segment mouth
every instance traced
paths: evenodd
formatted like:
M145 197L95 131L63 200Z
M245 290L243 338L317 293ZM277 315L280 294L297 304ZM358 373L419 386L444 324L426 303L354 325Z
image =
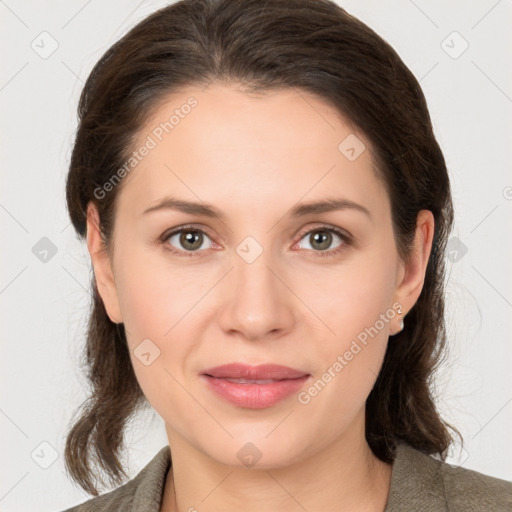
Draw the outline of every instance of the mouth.
M217 395L238 407L252 409L261 409L270 407L287 398L300 390L311 375L302 371L279 365L262 365L255 367L238 363L216 367L205 371L200 375L206 383L209 389Z
M233 379L243 381L248 381L245 383L258 383L265 384L267 380L271 382L280 380L300 378L310 374L297 369L286 366L273 364L265 364L253 366L242 363L230 363L205 370L201 373L214 378Z
M251 379L251 380L239 378L240 379L222 377L225 381L232 382L242 384L267 384L280 381L281 380L287 380L285 379ZM214 378L221 378L221 377L215 377L211 375L205 374L208 376Z

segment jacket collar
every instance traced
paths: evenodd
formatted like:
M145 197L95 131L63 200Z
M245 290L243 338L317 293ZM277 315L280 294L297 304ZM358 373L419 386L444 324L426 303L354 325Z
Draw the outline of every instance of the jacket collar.
M420 510L427 512L448 512L445 496L444 481L441 469L443 463L419 451L404 443L398 444L392 471L390 490L386 507L384 512L398 512Z

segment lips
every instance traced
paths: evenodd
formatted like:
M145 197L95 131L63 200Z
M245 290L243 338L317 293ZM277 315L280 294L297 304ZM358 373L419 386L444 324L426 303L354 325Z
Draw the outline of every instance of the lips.
M234 363L207 369L202 373L201 378L208 388L217 395L238 407L253 409L263 409L272 407L300 390L311 377L308 373L285 366L270 364L251 366L240 363Z
M303 371L285 366L273 364L264 364L257 366L252 366L240 363L232 363L207 369L202 372L203 375L229 380L241 383L258 383L262 384L287 379L297 379L308 375L308 373Z

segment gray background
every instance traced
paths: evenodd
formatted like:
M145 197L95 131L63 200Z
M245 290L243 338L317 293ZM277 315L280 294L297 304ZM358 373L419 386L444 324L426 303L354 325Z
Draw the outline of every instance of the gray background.
M79 367L78 355L84 338L89 297L90 262L85 244L77 241L65 210L64 185L76 123L76 108L80 90L92 67L106 49L140 19L169 2L160 1L45 1L0 0L1 31L0 98L2 138L0 216L2 240L2 265L0 271L2 392L0 403L1 450L0 511L57 511L90 498L67 478L62 461L66 428L76 408L86 397L85 380ZM451 1L394 0L385 2L352 0L338 2L389 41L420 81L427 98L436 133L450 169L456 212L456 227L450 244L448 294L450 355L437 380L438 403L443 416L463 433L466 446L454 448L450 462L512 481L511 453L512 393L510 332L512 325L511 244L512 177L510 173L512 122L511 34L512 4L511 0ZM150 414L135 421L127 434L130 451L126 464L132 477L167 443L162 418Z

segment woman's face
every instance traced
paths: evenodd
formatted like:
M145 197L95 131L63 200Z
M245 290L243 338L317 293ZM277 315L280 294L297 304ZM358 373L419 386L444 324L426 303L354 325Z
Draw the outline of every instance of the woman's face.
M329 105L312 95L290 89L256 96L240 92L234 85L214 83L204 90L195 87L174 95L153 114L134 147L137 166L130 170L118 199L114 232L113 279L111 287L101 285L100 291L111 319L125 324L133 367L145 396L165 422L170 443L183 443L220 462L232 465L246 464L248 454L262 467L276 467L298 461L337 441L352 442L364 435L364 405L380 370L390 333L398 331L397 301L403 304L400 285L405 273L394 242L389 197L373 169L368 140L351 128ZM291 394L281 397L261 389L260 397L230 400L214 391L203 371L232 362L254 366L271 363L290 367L308 376ZM157 206L169 198L202 206L202 213ZM328 200L341 202L338 208L305 208L305 204L322 203ZM205 214L207 205L219 212L222 218ZM232 393L238 393L244 384L232 385ZM186 225L185 231L170 235Z

